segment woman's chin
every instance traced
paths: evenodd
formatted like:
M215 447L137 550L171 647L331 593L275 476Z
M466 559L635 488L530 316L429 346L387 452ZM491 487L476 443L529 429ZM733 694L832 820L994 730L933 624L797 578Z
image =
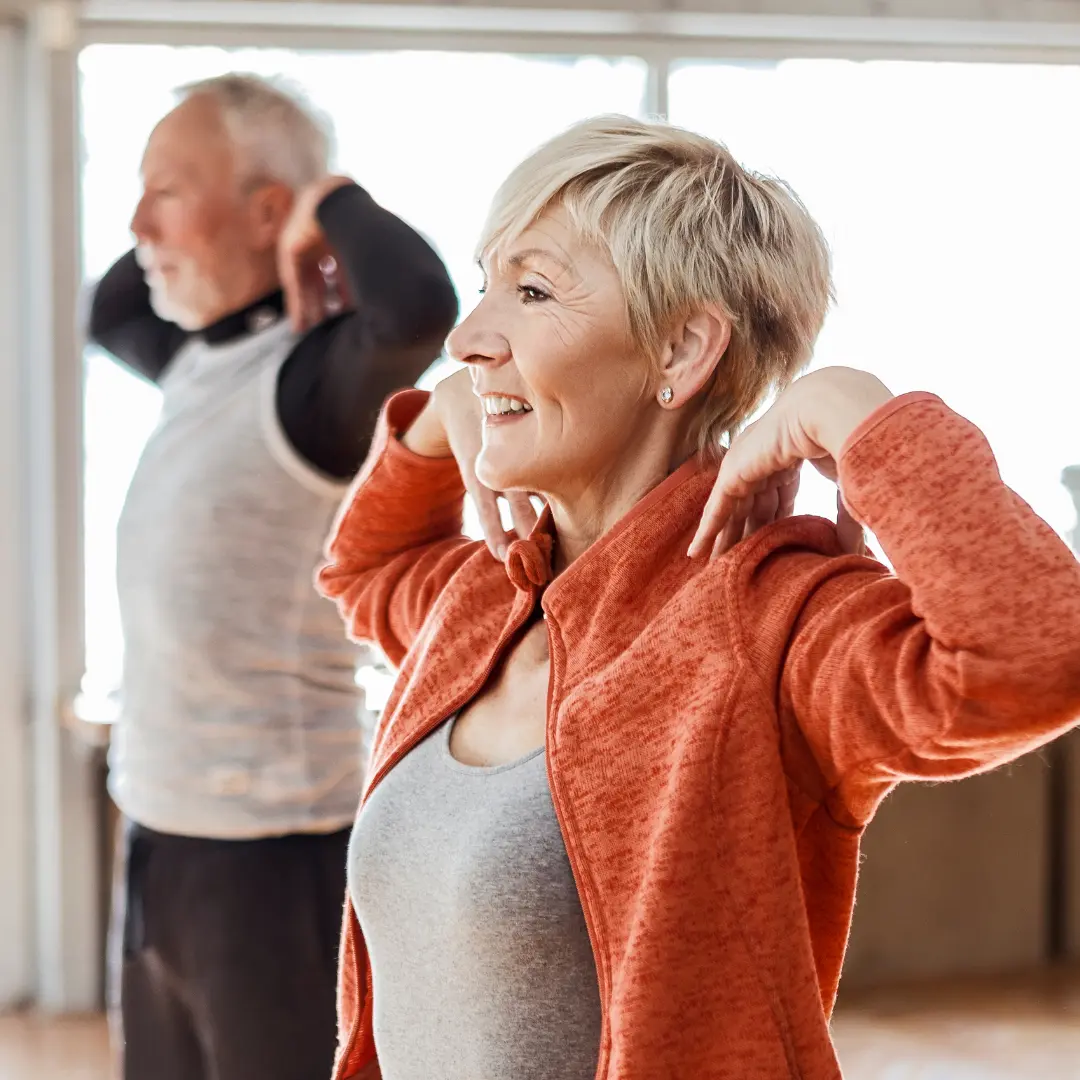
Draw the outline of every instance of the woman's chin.
M524 467L524 463L515 463L498 454L492 455L486 447L477 458L476 467L477 479L488 488L500 492L524 491L529 492L536 490L531 470Z

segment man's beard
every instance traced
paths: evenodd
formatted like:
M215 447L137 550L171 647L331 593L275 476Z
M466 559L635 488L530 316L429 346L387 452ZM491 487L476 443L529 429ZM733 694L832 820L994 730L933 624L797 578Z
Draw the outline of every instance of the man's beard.
M207 313L215 309L217 298L217 288L200 274L196 263L187 256L173 257L168 260L172 270L168 278L154 269L159 259L153 249L144 246L136 248L136 260L143 269L150 292L150 305L158 317L187 331L197 331L207 326Z

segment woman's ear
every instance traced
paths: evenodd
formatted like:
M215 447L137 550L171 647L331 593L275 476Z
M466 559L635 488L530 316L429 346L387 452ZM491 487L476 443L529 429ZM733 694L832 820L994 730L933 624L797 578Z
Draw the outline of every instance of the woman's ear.
M661 371L661 381L657 396L663 406L676 409L693 398L706 386L719 365L729 345L731 334L731 321L718 309L709 309L696 312L677 324L668 340Z

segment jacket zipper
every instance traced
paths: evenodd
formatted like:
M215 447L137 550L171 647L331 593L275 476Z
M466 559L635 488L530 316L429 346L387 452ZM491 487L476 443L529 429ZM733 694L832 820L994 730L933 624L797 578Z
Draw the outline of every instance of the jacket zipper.
M583 876L578 869L576 850L576 838L572 837L565 805L555 778L552 762L552 756L549 751L546 764L549 786L557 819L559 823L582 909L583 916L590 942L600 991L601 1021L601 1043L595 1080L602 1080L607 1071L607 1006L604 980L601 976L601 963L594 920L592 916L590 901L583 886ZM556 696L555 689L557 675L556 654L554 646L553 620L545 611L551 669L546 703L545 740L549 747L554 744L553 704Z

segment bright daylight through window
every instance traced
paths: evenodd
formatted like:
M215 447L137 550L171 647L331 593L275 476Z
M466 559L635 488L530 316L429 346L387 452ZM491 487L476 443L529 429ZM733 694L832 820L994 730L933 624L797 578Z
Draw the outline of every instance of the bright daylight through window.
M1080 438L1074 417L1080 384L1072 327L1080 276L1073 254L1080 246L1080 204L1074 196L1080 153L1067 103L1080 99L1080 70L1071 67L808 60L773 63L690 62L673 66L668 89L671 120L722 139L746 165L787 179L822 224L834 252L837 298L817 351L817 364L848 364L874 370L897 392L919 387L936 392L987 431L1007 481L1061 532L1072 526L1072 506L1058 482L1062 467L1080 460ZM336 123L339 169L353 174L375 197L423 231L443 253L467 312L477 296L472 249L493 187L530 148L577 118L608 111L642 113L647 69L642 59L536 58L509 55L418 52L342 54L152 46L93 46L82 54L85 272L95 278L130 244L127 223L137 197L139 156L150 127L169 108L171 87L232 68L287 76ZM113 531L130 473L157 411L156 391L124 374L100 353L87 357L86 440L87 691L98 697L117 685L122 649L113 588ZM830 514L834 491L806 476L800 509Z
M983 428L996 452L1005 480L1061 533L1073 526L1072 504L1059 482L1062 467L1080 459L1080 429L1076 417L1080 378L1074 326L1080 275L1074 254L1080 241L1080 207L1075 190L1080 161L1072 104L1080 95L1080 67L804 60L770 64L692 63L674 69L669 88L671 120L720 139L748 166L780 176L802 197L825 231L833 253L837 300L816 350L816 365L852 365L876 372L894 392L928 389ZM830 514L836 490L806 469L800 510Z

